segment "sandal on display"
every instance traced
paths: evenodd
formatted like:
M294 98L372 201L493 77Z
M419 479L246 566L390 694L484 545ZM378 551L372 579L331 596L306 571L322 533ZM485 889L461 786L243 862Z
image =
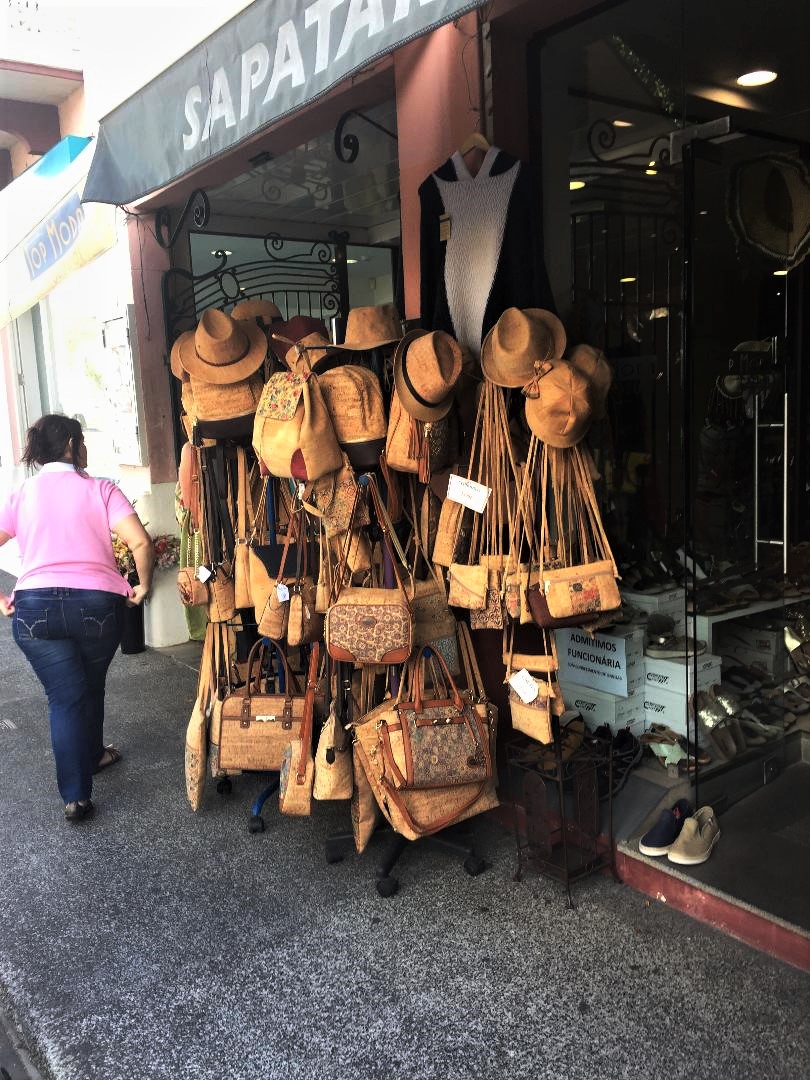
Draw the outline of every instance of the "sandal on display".
M797 716L801 716L810 712L810 701L794 690L785 687L782 693L781 698L787 708Z
M121 751L113 745L106 745L99 761L93 771L95 774L121 761L122 757Z
M751 746L763 745L767 742L777 738L782 734L782 729L774 725L764 723L747 709L740 719L740 724L747 740Z
M810 656L806 650L807 642L798 636L792 626L784 626L784 640L791 660L798 671L802 674L807 674L810 670Z
M685 658L694 655L700 655L706 651L706 642L699 641L680 635L675 635L675 622L671 617L657 614L650 615L647 624L647 643L645 647L645 653L652 658L665 659Z
M728 714L717 702L713 701L705 691L699 691L690 701L690 705L701 729L722 760L733 759L738 751L730 727Z
M724 681L738 691L747 694L755 693L762 688L763 684L753 673L749 668L739 664L736 664L726 669L724 664L723 677Z

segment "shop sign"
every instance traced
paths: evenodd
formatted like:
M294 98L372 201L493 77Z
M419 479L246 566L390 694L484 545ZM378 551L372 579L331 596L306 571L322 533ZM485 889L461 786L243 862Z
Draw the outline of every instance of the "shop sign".
M23 251L30 280L34 280L47 271L72 248L78 238L84 219L84 215L79 194L75 191L51 213L43 224L23 241Z
M256 132L321 97L340 82L400 46L476 8L482 0L352 0L257 0L103 119L83 200L125 205L176 180L201 163L238 145Z
M592 635L582 629L556 630L556 641L559 665L559 676L579 685L625 698L639 686L643 679L643 632L632 631L628 633L607 634L599 633Z

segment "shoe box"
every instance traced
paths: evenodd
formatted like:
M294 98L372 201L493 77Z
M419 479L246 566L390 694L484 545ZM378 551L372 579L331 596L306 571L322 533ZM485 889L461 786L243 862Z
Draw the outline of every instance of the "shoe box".
M649 615L654 614L659 614L671 617L675 622L675 634L682 635L686 633L685 618L685 597L683 588L673 588L660 593L654 593L622 589L621 593L623 601Z
M624 698L640 689L644 681L644 627L630 626L618 627L609 633L598 632L592 635L580 629L557 630L555 634L559 665L559 678L583 687Z
M664 724L680 735L687 735L687 716L689 699L692 693L691 680L681 666L680 671L664 672L673 676L673 680L668 686L673 687L677 686L676 677L680 679L680 690L670 689L655 680L645 683L643 694L643 706L647 728L652 723ZM711 664L702 666L697 673L697 690L703 690L721 681L721 656L707 655L698 659L712 660ZM645 664L655 666L650 670L653 675L660 671L660 665L671 665L673 670L679 661L663 661L646 658ZM686 693L687 681L689 679L690 689ZM680 662L686 667L686 661Z
M621 729L628 727L638 737L645 729L645 717L643 701L643 693L641 689L626 697L622 697L577 684L560 678L559 683L567 709L579 712L590 729L607 724L615 734Z
M790 672L790 662L784 639L783 630L763 629L738 623L728 623L716 627L713 641L714 649L730 661L726 666L732 666L734 660L744 665L758 664L764 667L773 678L780 680L785 678Z
M645 656L644 660L645 680L645 691L652 688L680 694L693 694L696 674L698 689L705 689L712 681L719 682L722 656L705 653L696 657L684 658L664 659Z

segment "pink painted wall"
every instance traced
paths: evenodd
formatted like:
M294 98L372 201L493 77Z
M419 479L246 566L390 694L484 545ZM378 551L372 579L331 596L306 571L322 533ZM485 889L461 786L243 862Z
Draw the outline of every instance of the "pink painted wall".
M63 138L68 135L85 136L94 135L96 126L88 114L84 86L82 84L58 105L60 131Z
M419 317L419 211L418 188L422 181L456 149L468 134L478 126L479 76L478 51L475 41L470 41L462 60L462 49L476 29L476 17L471 13L456 24L450 23L431 34L400 49L394 54L402 224L402 240L406 318Z
M163 319L161 287L163 275L170 265L169 253L160 247L154 238L154 215L142 215L128 220L129 245L133 280L133 294L137 359L146 429L145 436L152 484L176 481L177 476L174 449L169 370L165 362L166 344Z

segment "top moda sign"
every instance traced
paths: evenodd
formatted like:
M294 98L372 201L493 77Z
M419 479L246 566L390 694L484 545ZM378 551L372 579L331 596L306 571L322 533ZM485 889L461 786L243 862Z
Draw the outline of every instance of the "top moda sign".
M347 77L400 46L479 6L466 0L310 0L258 0L113 111L102 122L83 200L128 204L180 178L200 163L225 152L264 128L322 96Z

